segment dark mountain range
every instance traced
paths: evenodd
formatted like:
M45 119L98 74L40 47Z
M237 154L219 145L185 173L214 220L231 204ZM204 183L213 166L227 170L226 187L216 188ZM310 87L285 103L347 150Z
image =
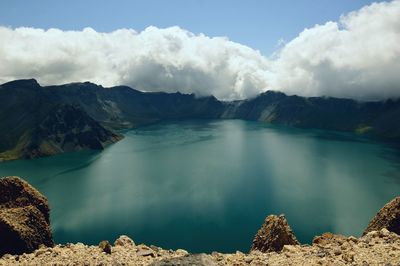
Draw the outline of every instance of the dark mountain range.
M24 158L31 158L84 149L101 149L108 144L113 143L123 137L104 127L84 112L79 105L74 105L62 103L52 102L48 94L35 80L21 80L4 84L0 88L0 161Z
M312 128L352 132L362 134L366 134L392 141L400 141L400 100L391 100L376 102L359 102L349 99L330 98L320 97L310 97L288 96L279 92L268 91L253 99L232 103L226 110L223 116L225 118L236 118L248 120L254 120L302 128Z
M43 87L44 93L49 97L50 101L54 103L78 105L94 119L104 125L114 129L125 128L129 128L140 125L166 119L205 118L219 118L223 112L225 105L213 97L196 98L193 94L190 95L178 93L144 93L125 86L119 86L110 88L106 88L87 82L84 83L76 83L58 86Z
M358 102L353 100L333 98L288 96L282 93L269 91L249 100L226 102L220 101L213 97L197 97L193 94L169 93L149 93L141 92L125 86L106 88L88 82L42 87L35 79L8 82L0 86L0 160L27 158L89 148L101 149L107 144L118 140L120 136L112 131L170 119L237 119L252 120L304 128L315 128L359 133L398 142L400 138L400 100L390 100L382 102Z

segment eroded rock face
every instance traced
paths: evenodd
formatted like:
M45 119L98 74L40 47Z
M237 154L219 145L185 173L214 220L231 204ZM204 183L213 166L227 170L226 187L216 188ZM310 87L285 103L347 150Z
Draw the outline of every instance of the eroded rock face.
M254 239L252 244L251 251L258 250L262 252L270 252L274 251L276 252L281 251L284 245L296 245L300 244L297 240L286 219L284 215L275 216L277 215L271 215L266 218L264 223L261 228L257 233Z
M53 246L52 236L48 225L41 212L35 206L27 206L25 207L21 207L5 209L0 210L0 233L1 237L0 242L0 254L20 254L24 252L31 252L38 248L42 244L48 246Z
M43 195L28 183L20 178L15 176L11 176L0 179L0 209L4 209L18 207L22 207L31 205L34 206L41 211L47 222L49 222L49 213L50 211L48 201Z
M29 184L18 177L5 177L0 180L0 256L4 254L19 254L31 252L38 248L40 245L53 246L52 235L49 222L49 207L47 199Z
M365 230L363 235L365 235L369 232L374 231L379 231L384 228L399 235L400 235L400 196L398 196L384 206L376 215L370 222L368 226Z

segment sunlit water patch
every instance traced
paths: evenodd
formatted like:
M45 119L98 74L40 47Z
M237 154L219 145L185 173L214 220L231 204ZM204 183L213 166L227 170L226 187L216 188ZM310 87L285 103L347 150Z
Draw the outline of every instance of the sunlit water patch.
M400 192L399 161L398 152L385 144L368 141L349 134L311 130L304 130L274 127L259 123L240 121L209 121L205 120L158 124L125 132L125 138L102 152L81 152L28 161L22 160L0 164L0 176L19 175L29 181L49 198L51 206L51 220L56 242L82 242L96 244L105 238L111 241L121 234L127 234L137 242L156 245L166 248L184 248L192 252L249 250L254 235L267 215L284 213L300 241L309 243L314 235L327 231L359 236L370 219L382 205Z

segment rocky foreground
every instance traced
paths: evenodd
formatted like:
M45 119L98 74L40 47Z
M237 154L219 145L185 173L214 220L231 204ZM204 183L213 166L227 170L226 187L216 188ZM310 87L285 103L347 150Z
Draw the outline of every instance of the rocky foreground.
M259 251L253 251L248 254L238 252L231 254L224 254L216 252L209 254L190 254L184 250L165 250L154 246L136 245L127 236L122 236L114 242L114 246L108 248L96 246L88 246L81 243L64 245L57 245L52 248L42 247L30 254L14 255L4 255L0 260L0 265L12 265L16 264L29 265L364 265L400 265L400 236L385 229L379 231L373 231L360 238L333 235L328 233L316 238L312 245L285 245L281 251L264 253Z
M153 246L147 246L143 244L136 245L133 240L126 236L119 237L112 246L108 241L101 241L98 246L88 246L81 243L54 246L49 221L49 206L46 198L26 182L17 177L7 177L0 180L0 265L364 265L400 265L400 237L398 233L400 228L400 196L394 199L383 207L371 221L361 238L349 237L327 233L314 238L312 245L301 245L296 238L284 215L277 216L273 215L268 216L253 240L250 252L246 254L238 251L232 254L224 254L216 252L209 254L191 254L182 249L174 250L167 250Z

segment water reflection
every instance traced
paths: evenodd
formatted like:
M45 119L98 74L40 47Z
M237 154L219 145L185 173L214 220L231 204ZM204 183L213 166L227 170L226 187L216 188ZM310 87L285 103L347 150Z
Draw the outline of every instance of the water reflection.
M398 157L393 156L391 148L378 143L362 141L347 134L337 138L336 133L319 131L279 128L263 124L240 121L190 121L153 125L125 133L125 139L101 152L82 152L29 161L19 161L0 164L0 175L22 175L49 197L52 209L52 225L57 242L72 242L81 241L95 244L104 239L111 240L121 234L129 234L135 241L171 248L183 247L194 252L248 250L253 236L267 215L273 213L285 213L297 236L302 242L309 242L315 234L328 231L359 235L369 220L382 205L398 193L400 184L392 181L398 177Z

